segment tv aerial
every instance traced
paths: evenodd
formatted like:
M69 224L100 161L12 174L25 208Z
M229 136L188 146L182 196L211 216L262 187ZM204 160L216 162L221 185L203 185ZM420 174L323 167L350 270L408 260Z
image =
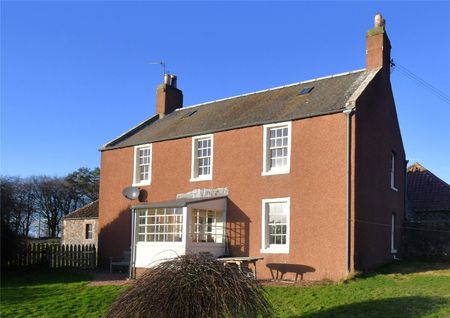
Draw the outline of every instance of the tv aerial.
M151 62L148 64L156 65L160 65L163 69L163 75L166 74L166 64L165 62L161 60L162 61L157 61Z

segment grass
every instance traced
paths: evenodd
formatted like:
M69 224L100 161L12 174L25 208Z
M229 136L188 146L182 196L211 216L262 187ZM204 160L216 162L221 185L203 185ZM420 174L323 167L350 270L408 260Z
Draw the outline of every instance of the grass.
M11 276L2 277L1 296L0 312L2 317L75 317L101 317L124 288L120 286L87 286L91 277L88 275L77 274L60 271L32 272L15 273Z
M450 317L450 264L410 263L399 263L382 268L379 273L358 277L347 282L303 288L298 288L289 286L271 287L266 288L270 299L280 317L300 317L311 318L340 317L381 317L385 318L394 317L398 318L409 317Z
M385 318L396 317L401 318L450 317L450 264L414 263L399 263L382 268L378 273L359 277L346 282L308 287L282 286L274 286L266 287L269 299L274 306L279 317L327 318L332 317L380 317ZM101 317L117 296L127 287L117 286L86 286L90 276L63 272L29 272L2 278L0 313L2 317Z

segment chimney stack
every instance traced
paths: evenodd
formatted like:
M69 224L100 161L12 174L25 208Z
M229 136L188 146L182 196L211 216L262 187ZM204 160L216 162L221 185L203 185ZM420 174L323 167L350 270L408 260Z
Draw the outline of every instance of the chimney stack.
M380 13L376 13L374 20L374 27L367 32L366 41L366 70L370 70L378 68L383 68L384 72L388 74L390 73L390 57L391 45L385 29L385 21Z
M157 90L156 99L156 111L161 118L177 109L182 107L183 103L183 96L182 91L177 88L177 77L174 75L164 74L164 82L158 86Z

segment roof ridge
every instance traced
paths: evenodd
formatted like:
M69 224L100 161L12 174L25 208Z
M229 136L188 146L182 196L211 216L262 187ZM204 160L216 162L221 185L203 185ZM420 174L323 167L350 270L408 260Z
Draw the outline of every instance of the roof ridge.
M420 172L425 174L428 177L434 178L436 182L437 181L438 181L438 185L445 188L450 188L450 185L445 181L426 168L424 166L417 162L414 163L408 167L407 172L410 173Z
M425 170L424 172L436 180L438 185L441 187L445 188L450 189L450 185L445 181L440 178L430 171L429 170Z
M358 69L356 70L334 74L330 75L299 82L278 86L266 89L246 93L224 98L200 103L192 105L182 107L175 110L175 111L179 111L183 110L202 106L218 102L234 99L241 97L257 94L270 91L281 89L288 87L304 84L310 83L321 80L344 76L360 72L365 71L365 69Z
M407 169L407 172L417 172L417 171L421 172L430 171L427 169L422 165L418 162L414 162L414 163L410 165Z
M99 202L99 199L95 200L71 212L64 216L64 218L65 218L73 214L94 204Z

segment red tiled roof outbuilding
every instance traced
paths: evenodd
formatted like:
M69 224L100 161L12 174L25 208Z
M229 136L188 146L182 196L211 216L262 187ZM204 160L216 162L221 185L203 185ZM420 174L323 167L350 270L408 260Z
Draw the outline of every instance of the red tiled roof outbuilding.
M415 212L442 212L446 211L450 212L450 185L436 176L418 163L415 163L408 168L407 175L407 188L408 198Z

